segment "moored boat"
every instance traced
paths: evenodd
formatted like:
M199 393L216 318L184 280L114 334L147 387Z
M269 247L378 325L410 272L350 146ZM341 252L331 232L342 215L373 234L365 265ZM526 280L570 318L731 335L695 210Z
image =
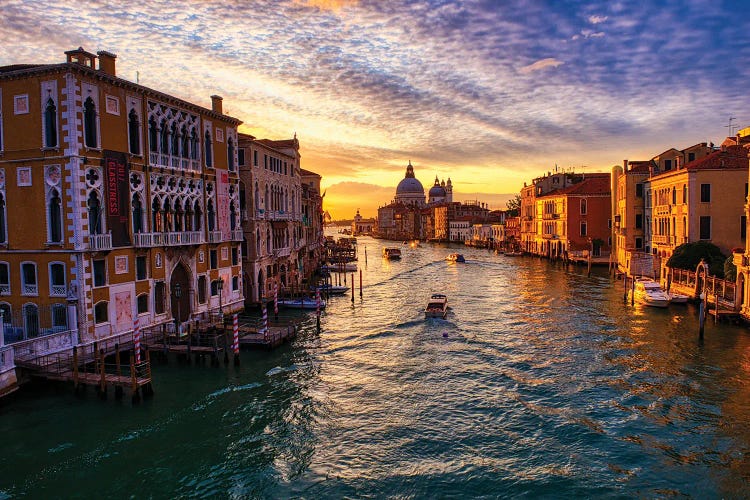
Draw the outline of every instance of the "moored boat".
M292 298L278 299L278 305L288 308L314 310L318 307L318 305L315 298L300 297L298 298ZM321 299L319 305L320 309L324 309L326 306L326 301Z
M670 303L679 304L685 304L689 301L689 296L683 294L672 292L667 292L667 294L670 300Z
M428 303L424 311L425 315L425 318L445 318L447 314L447 299L446 295L442 294L432 294Z
M387 247L383 248L383 257L389 259L389 260L400 259L401 257L401 253L400 249L393 247Z
M321 293L326 293L330 295L342 295L346 293L350 288L346 286L334 285L323 285L318 287Z
M657 282L649 278L636 278L634 294L634 301L640 304L652 307L666 308L669 305L670 299L669 295L663 290ZM632 289L629 293L633 293Z
M331 263L323 265L321 269L324 271L335 272L353 272L358 270L357 263L353 262L349 262L345 263L341 262L339 263Z
M463 255L459 253L452 253L447 256L445 260L452 262L464 263L465 259Z

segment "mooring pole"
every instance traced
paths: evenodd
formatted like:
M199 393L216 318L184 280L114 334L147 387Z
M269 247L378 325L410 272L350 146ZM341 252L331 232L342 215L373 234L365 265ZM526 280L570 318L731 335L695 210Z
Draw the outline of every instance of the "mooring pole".
M351 291L352 289L351 301L353 305L355 298L354 300L355 282L354 277L354 273L352 273L351 284L352 282Z
M706 296L705 292L700 294L699 315L699 339L703 341L704 335L705 313L705 302Z
M631 280L631 306L635 305L634 304L635 288L635 277L632 277Z
M359 279L360 290L359 292L360 298L361 300L363 296L362 285L362 271L360 268L359 273Z

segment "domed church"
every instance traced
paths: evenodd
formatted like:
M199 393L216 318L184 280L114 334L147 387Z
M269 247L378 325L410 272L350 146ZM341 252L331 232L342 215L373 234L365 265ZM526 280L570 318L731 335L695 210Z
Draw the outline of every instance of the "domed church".
M436 176L434 184L430 190L428 196L428 204L431 205L442 203L452 203L452 183L450 178L446 181L439 181L438 177Z
M413 167L409 161L406 171L405 178L400 181L396 189L395 202L410 205L421 207L425 205L425 192L422 184L415 176Z

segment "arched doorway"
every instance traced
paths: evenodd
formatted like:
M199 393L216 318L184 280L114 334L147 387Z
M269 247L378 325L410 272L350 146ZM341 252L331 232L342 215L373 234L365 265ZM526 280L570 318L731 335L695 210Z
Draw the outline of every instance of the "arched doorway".
M705 280L707 273L707 267L702 260L696 268L696 280L695 297L699 297L700 294L703 293L705 285Z
M191 298L190 276L186 268L181 261L175 266L170 279L170 287L171 309L173 318L180 323L184 323L191 315Z

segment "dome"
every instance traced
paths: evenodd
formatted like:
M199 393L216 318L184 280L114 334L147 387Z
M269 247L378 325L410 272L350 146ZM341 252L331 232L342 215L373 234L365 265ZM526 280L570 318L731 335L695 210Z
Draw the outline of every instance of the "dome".
M412 165L411 165L410 160L406 170L405 178L397 185L396 195L409 194L420 194L424 198L424 190L423 186L419 180L415 178Z
M444 198L447 194L445 188L442 186L437 177L436 176L435 183L429 192L429 198Z
M397 194L416 193L424 195L424 189L420 181L415 178L405 178L398 184L396 192Z

